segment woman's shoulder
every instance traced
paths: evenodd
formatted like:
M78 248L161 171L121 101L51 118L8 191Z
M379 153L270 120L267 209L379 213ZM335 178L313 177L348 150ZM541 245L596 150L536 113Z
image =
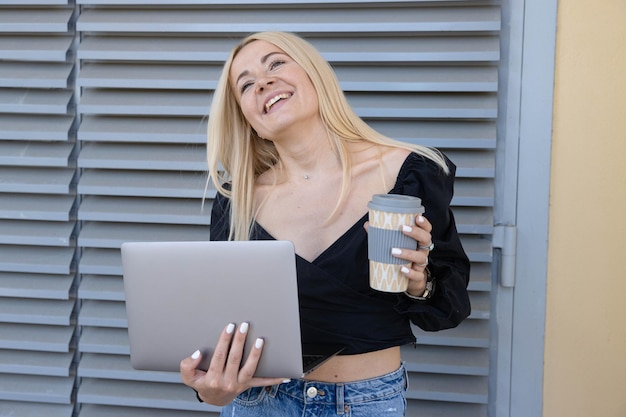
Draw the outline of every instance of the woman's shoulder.
M446 198L452 198L454 179L456 167L446 156L442 154L443 159L447 166L448 172L437 162L427 156L414 152L410 152L406 157L399 170L392 193L404 194L422 196L429 195L433 196L437 195Z

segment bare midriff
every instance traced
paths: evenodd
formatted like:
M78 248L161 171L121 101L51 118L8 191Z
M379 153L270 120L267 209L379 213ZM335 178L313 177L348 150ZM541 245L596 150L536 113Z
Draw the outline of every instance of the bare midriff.
M310 373L304 379L328 382L349 382L378 377L395 371L399 368L401 360L399 347L393 347L377 351L353 355L339 355L332 358Z

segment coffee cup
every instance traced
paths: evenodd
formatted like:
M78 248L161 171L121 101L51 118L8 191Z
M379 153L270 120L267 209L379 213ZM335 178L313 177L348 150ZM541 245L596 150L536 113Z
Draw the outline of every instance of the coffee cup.
M417 241L405 235L402 231L403 225L415 225L415 217L425 212L420 198L411 196L392 194L378 194L373 196L369 204L368 249L370 285L374 290L397 293L406 291L408 287L408 278L400 271L403 266L410 268L410 262L396 257L391 254L392 248L403 248L415 250L417 246Z

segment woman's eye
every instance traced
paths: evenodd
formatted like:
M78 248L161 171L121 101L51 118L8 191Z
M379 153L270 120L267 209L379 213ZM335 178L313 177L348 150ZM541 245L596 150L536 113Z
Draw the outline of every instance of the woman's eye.
M285 63L285 61L281 60L277 60L272 62L271 63L269 67L271 71L272 70Z
M251 82L247 82L243 84L242 85L240 88L240 92L242 93L246 91L252 84Z

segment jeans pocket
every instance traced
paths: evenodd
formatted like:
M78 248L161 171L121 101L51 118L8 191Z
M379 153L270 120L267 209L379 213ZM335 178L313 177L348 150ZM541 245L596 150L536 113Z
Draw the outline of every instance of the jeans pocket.
M250 407L255 406L263 402L267 396L267 392L266 387L253 387L238 395L232 402L241 406Z

